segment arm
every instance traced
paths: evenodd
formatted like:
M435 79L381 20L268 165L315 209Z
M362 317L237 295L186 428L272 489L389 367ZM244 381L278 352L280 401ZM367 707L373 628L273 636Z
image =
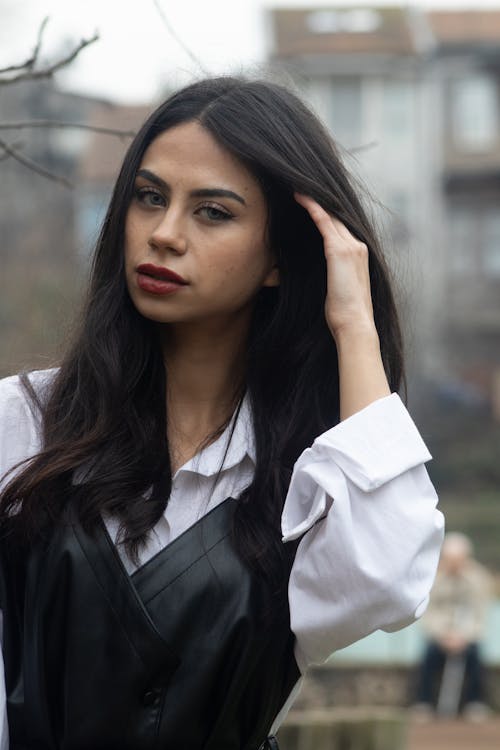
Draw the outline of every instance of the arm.
M352 236L345 226L305 195L294 196L307 211L323 236L328 278L325 316L338 351L341 423L317 439L312 448L305 451L296 464L281 522L285 541L302 536L290 578L289 591L291 626L297 640L296 655L300 669L325 660L334 650L342 648L378 629L390 631L406 626L424 612L436 570L443 531L443 517L436 509L437 498L423 464L431 458L411 419L396 393L392 396L385 373L372 309L367 246Z
M28 404L17 375L0 380L0 491L11 475L6 476L10 469L20 462L36 453L40 447L39 423ZM3 653L0 648L0 750L8 750L9 745ZM45 383L50 382L55 370L35 372L30 376L35 387L42 387ZM0 647L2 643L3 623L3 614L0 608Z
M2 643L2 633L3 619L2 612L0 609L0 750L8 750L9 744L8 729L6 703L5 679L4 674L3 656L1 647Z
M343 648L377 629L392 631L408 625L424 612L435 575L443 533L443 515L436 509L437 497L424 466L430 456L411 418L397 394L378 400L317 438L312 447L306 450L296 463L282 518L283 541L301 538L290 577L289 592L291 627L296 637L296 657L301 672L314 663L322 663L333 651Z

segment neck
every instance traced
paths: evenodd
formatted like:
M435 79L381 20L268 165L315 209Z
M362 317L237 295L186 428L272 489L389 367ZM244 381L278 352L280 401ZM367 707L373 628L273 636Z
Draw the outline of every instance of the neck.
M168 436L174 465L179 465L196 453L200 446L226 424L234 410L241 392L244 378L245 344L248 327L231 325L224 328L206 325L176 324L162 330L162 345L167 374L167 396Z
M233 327L225 330L204 326L204 330L187 324L173 326L165 331L162 337L163 353L167 371L167 390L168 400L184 404L194 403L197 408L212 408L218 405L232 404L239 393L244 371L244 364L246 331L237 330Z

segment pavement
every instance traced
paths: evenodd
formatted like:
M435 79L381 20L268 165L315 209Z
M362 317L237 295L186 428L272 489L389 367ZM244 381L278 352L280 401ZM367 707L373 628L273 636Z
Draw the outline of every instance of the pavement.
M500 750L500 717L495 717L476 723L460 720L435 720L428 723L418 723L414 720L409 720L408 731L408 742L406 750Z

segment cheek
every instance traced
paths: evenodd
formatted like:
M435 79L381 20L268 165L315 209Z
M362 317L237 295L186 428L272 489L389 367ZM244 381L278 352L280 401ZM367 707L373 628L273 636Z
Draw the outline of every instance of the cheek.
M228 275L233 274L240 277L243 282L246 281L251 283L261 278L269 269L271 265L271 255L264 239L256 240L256 235L253 231L250 236L246 236L238 242L235 242L225 255L225 265Z
M217 264L217 270L214 266L214 269L227 287L228 292L240 292L253 289L259 282L263 275L264 263L263 259L253 248L249 251L241 250L236 254L232 252L227 258L226 263Z

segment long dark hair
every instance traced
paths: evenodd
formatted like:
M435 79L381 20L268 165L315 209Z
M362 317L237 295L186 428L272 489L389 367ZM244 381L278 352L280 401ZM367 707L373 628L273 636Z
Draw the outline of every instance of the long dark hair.
M79 519L89 529L95 528L104 512L119 518L128 552L134 557L149 531L161 517L167 502L171 484L166 423L166 374L155 325L139 315L130 300L125 283L123 251L125 218L132 195L135 176L146 148L157 135L181 122L198 121L217 141L250 169L262 186L268 202L270 243L280 268L280 287L261 289L256 300L247 349L246 386L252 405L257 451L255 478L236 506L235 539L241 554L269 578L275 580L282 554L280 517L294 462L315 436L339 421L339 394L336 347L325 321L326 268L321 237L314 224L293 198L294 190L311 196L368 246L373 307L384 364L392 390L398 390L402 376L401 336L387 269L375 233L346 172L334 143L317 119L295 95L281 85L226 77L200 81L174 94L151 115L130 146L123 163L96 248L82 324L55 378L48 398L41 404L43 448L10 482L1 496L0 523L14 516L23 533L31 537L59 518L71 491L74 472L81 474L77 495ZM142 496L152 488L151 496L146 503Z

